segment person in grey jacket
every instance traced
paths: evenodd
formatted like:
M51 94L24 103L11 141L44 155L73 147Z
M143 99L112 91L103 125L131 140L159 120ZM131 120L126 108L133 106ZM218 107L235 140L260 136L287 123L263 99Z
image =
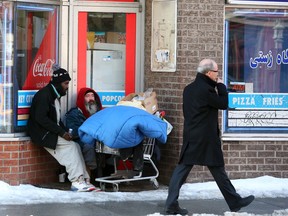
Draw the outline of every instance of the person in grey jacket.
M217 184L231 211L236 212L242 208L250 204L254 199L253 195L243 198L238 194L229 179L225 171L223 154L221 146L220 133L218 122L218 111L227 109L228 105L228 93L226 87L218 76L218 65L214 60L208 59L204 59L198 64L196 79L183 89L183 108L184 122L183 143L178 164L175 169L170 180L168 194L165 205L165 211L169 214L178 214L185 215L189 212L185 209L180 207L178 202L179 192L181 187L185 181L194 165L207 166Z
M50 82L43 88L38 91L33 98L30 110L27 126L27 132L34 144L44 147L61 165L65 167L68 174L68 178L72 183L71 190L83 192L95 190L94 185L87 185L86 183L90 178L87 172L81 150L78 144L72 141L72 136L62 122L60 116L61 109L60 98L66 94L71 78L66 70L54 64L53 69L54 71Z

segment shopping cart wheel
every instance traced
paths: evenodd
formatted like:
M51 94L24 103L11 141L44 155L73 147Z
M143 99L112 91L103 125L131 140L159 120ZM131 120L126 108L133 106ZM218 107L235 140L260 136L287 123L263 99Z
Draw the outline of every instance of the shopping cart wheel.
M158 179L152 179L150 180L152 185L154 189L158 189L159 188L159 184L157 180Z
M118 184L113 184L113 190L114 192L118 192L119 191L119 187Z
M101 182L100 183L100 189L103 191L105 191L105 185L106 187L105 183Z

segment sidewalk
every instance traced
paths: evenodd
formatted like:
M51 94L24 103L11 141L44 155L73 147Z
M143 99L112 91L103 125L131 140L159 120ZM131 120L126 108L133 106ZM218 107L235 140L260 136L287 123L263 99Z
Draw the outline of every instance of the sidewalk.
M0 205L0 216L59 216L57 215L66 216L142 216L153 215L158 216L163 214L164 201L144 201L126 202L113 202L89 203L65 204L48 204L26 205ZM288 209L288 198L270 198L258 199L256 198L249 207L243 208L239 213L229 214L235 216L240 216L261 215L270 216L275 210ZM206 216L219 215L225 215L223 214L229 210L224 200L214 199L216 200L180 200L181 206L187 208L189 211L189 215L198 214L206 214ZM288 215L288 210L282 214L277 214L277 216L284 216ZM241 214L241 212L246 212L251 214Z
M0 216L72 216L156 216L165 215L164 210L164 206L165 200L147 201L148 200L136 201L123 201L120 196L119 201L108 201L103 200L103 202L85 202L85 196L73 203L45 203L49 197L49 193L41 198L41 204L5 205L0 205ZM288 216L288 198L256 198L249 206L242 209L237 213L229 213L229 209L224 199L204 199L179 200L180 206L187 209L189 212L188 216L223 216L225 213L225 216ZM151 190L155 191L149 181L140 181L129 184L121 184L119 192L134 192L147 191ZM64 183L55 183L44 185L37 185L41 188L50 188L62 190L70 190L70 182ZM106 199L109 200L109 197L118 197L112 189L111 185L107 187L108 197L102 196ZM286 209L285 213L273 214L274 211L284 210ZM92 196L97 196L97 194L102 192L89 192L92 193L96 193ZM160 184L160 188L166 188L168 187ZM59 196L57 200L62 200Z

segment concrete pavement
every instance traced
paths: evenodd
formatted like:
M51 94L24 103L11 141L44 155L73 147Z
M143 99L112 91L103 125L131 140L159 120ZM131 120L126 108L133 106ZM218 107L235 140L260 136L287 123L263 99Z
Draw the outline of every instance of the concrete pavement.
M62 204L54 203L56 204L47 203L31 205L0 205L0 216L144 216L151 215L155 216L164 215L164 205L165 201L161 200L151 201L121 201L117 202L113 201L90 203L92 202L84 203L74 203ZM189 212L189 216L196 214L210 214L223 216L225 212L230 211L224 199L214 199L200 200L198 199L184 200L179 199L180 207L186 208ZM249 206L248 206L240 210L239 212L245 212L259 216L270 216L276 210L283 210L288 208L288 198L256 198ZM136 181L129 184L121 184L120 191L133 192L154 190L149 181ZM51 188L63 190L70 190L71 183L53 183L46 185L36 185L42 188ZM281 214L276 216L288 216L288 211L287 209L286 214ZM107 190L111 192L113 195L112 188L107 187ZM160 188L163 187L167 187L160 184ZM43 202L45 202L45 197L43 197ZM242 216L251 216L249 215L239 215ZM237 214L232 216L238 216Z
M138 216L157 215L164 214L163 210L164 206L164 201L144 201L114 202L84 203L62 204L47 204L25 205L0 205L0 216L74 216ZM189 215L198 214L205 214L224 215L225 212L229 211L228 207L225 201L221 199L216 199L214 200L180 200L180 206L188 209ZM249 206L240 210L240 212L245 212L257 215L262 215L269 216L276 210L281 210L288 209L288 198L256 198ZM286 214L281 214L281 216L288 215L288 210Z

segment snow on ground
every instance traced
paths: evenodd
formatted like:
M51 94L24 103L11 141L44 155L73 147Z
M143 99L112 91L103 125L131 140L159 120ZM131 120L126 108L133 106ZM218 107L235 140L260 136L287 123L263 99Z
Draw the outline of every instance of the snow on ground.
M262 215L256 214L252 214L244 212L240 213L232 212L225 212L223 216L287 216L288 214L288 209L284 210L277 210L273 212L274 213L267 215L269 214ZM207 214L193 214L190 216L221 216L223 215ZM153 214L146 215L149 216L162 216L161 214L157 213Z
M154 200L165 200L167 196L167 187L161 187L157 190L134 192L97 192L85 193L59 190L57 189L46 189L24 184L17 186L12 186L0 180L0 189L1 193L0 200L0 205L25 204L50 203L80 203L89 202L126 201L145 200L149 201ZM288 178L277 178L269 176L263 176L256 178L232 180L232 183L241 196L247 196L252 194L257 198L274 198L279 197L283 198L288 197ZM200 183L187 183L182 186L179 199L185 200L194 199L223 199L222 195L214 181L210 182ZM236 213L226 212L224 216L259 216L254 214L242 213ZM275 212L270 216L288 216L288 209ZM219 215L203 214L193 214L193 216L217 216ZM148 216L160 216L159 212Z

